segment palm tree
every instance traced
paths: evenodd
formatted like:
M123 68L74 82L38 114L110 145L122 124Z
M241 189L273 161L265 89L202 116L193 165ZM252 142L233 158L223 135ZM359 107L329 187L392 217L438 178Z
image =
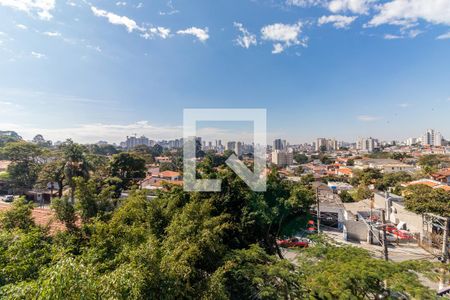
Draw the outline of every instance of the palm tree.
M66 180L71 190L70 198L73 204L76 186L74 178L81 177L85 179L89 179L89 173L90 167L85 155L86 149L81 145L74 143L72 140L68 139L62 146L64 157L66 162L65 164L64 171Z

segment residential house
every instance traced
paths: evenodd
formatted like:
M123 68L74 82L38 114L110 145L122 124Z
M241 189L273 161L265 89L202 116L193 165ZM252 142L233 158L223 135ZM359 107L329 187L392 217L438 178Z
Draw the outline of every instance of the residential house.
M416 170L416 166L405 164L393 159L373 159L363 158L365 159L355 160L355 168L360 169L372 168L381 170L384 173L389 173L405 171L406 172L412 172Z
M436 180L423 178L423 179L416 180L402 185L403 186L408 187L406 186L421 185L425 185L434 189L436 189L440 188L448 191L450 190L450 186L441 182Z
M353 178L354 174L353 176L353 170L350 168L344 167L340 167L340 168L336 170L336 175L341 176L346 176L350 178Z
M179 172L171 171L164 171L159 173L158 177L163 180L176 181L178 181L182 179L182 177L180 173Z
M450 184L450 168L446 168L446 169L441 170L433 174L430 174L434 181L435 180L445 184Z

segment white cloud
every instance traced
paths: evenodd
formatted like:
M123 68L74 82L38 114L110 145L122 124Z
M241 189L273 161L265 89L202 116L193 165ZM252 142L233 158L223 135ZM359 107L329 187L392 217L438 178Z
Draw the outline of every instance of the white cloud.
M418 36L418 35L423 33L423 31L422 30L414 29L415 30L411 30L408 32L408 36L411 38L414 38Z
M384 39L389 40L401 39L404 37L400 35L386 34L384 35Z
M296 45L306 46L306 38L299 39L302 32L302 24L303 23L299 22L295 24L286 24L278 23L266 26L261 29L261 38L264 40L274 42L272 54L278 54L282 52L287 48Z
M97 8L92 5L91 9L95 16L107 18L110 23L112 24L125 26L129 32L137 31L142 32L140 36L146 39L151 39L155 37L159 37L163 39L166 39L170 37L171 29L159 26L146 28L142 26L137 25L136 21L133 20L125 16L120 16L116 14L103 10ZM202 41L206 40L209 36L208 37L206 28L206 32L200 29L194 27L187 30L184 34L191 34L196 36ZM186 32L190 30L190 33ZM125 3L123 2L117 2L120 3Z
M159 15L164 16L168 16L176 14L181 12L177 9L176 9L172 1L173 0L168 0L166 4L167 8L168 6L168 11L161 11L160 10Z
M209 39L208 28L205 28L203 29L195 27L191 27L184 30L181 30L177 31L177 34L182 35L192 35L196 37L199 41L204 42Z
M142 37L146 39L151 39L156 36L161 38L164 39L169 38L171 30L169 28L161 27L150 27L152 28L148 28L145 33L141 34Z
M409 38L413 39L419 35L423 33L423 31L421 30L416 29L408 30L404 28L403 27L400 31L401 34L386 34L384 35L384 39L389 40L401 39L405 38Z
M450 25L450 1L446 0L393 0L378 6L378 13L369 21L368 25L373 26L378 26L384 24L401 25L418 22L417 20L421 19L434 24L445 24Z
M61 35L61 33L57 32L43 32L43 34L48 36L51 37L60 37Z
M27 30L29 28L25 25L21 24L17 24L16 27L23 30Z
M243 27L243 24L235 22L234 21L234 25L241 33L241 35L236 38L235 42L240 46L247 49L253 45L257 45L257 42L256 35L250 33L247 29Z
M273 47L272 54L277 54L282 53L285 49L282 44L278 43L274 44Z
M178 10L173 10L165 12L163 11L159 11L159 15L164 16L168 16L180 13L180 11Z
M328 16L323 16L319 18L318 23L320 25L326 24L328 23L332 23L335 28L346 28L353 22L357 19L357 16L352 16L334 15L330 15Z
M91 6L91 9L95 16L107 18L110 23L112 24L125 26L127 28L128 32L132 32L135 30L139 30L143 31L143 29L137 25L137 23L133 20L125 16L120 16L116 14Z
M34 58L41 59L42 59L46 58L46 55L41 53L32 51L31 54Z
M295 6L304 7L313 6L322 5L324 1L322 0L286 0L286 4L290 6Z
M439 39L438 40L450 39L450 32L447 32L447 33L440 35L435 39Z
M376 121L381 119L381 117L374 116L370 115L361 115L357 116L357 118L359 121L367 122L371 122Z
M365 14L369 11L371 4L374 0L332 0L327 5L329 10L334 13L350 11L351 12L361 14Z
M116 1L116 6L126 6L127 4L127 2L119 1L117 3Z
M410 104L405 102L406 103L400 103L398 106L402 108L407 108L411 106Z
M23 11L29 14L35 14L41 19L46 20L50 20L52 17L51 12L55 7L55 0L0 0L0 6L4 6L12 8L18 10Z

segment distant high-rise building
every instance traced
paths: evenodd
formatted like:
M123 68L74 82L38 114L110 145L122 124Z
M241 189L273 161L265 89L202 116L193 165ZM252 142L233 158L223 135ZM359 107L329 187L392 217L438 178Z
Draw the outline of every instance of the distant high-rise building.
M293 152L289 150L275 150L273 151L272 152L272 163L280 167L288 166L289 165L293 164Z
M373 152L375 149L379 148L379 144L378 140L371 137L367 138L362 138L358 140L357 145L357 149L360 150L369 152Z
M330 151L337 150L339 149L338 144L338 142L334 139L330 139L328 140L327 141L327 150Z
M327 139L323 138L317 138L315 145L315 149L316 151L320 151L325 147L326 150L327 146Z
M227 144L227 150L235 151L236 144L237 143L233 141L229 141Z
M239 142L238 141L235 145L235 150L234 150L236 155L239 157L240 156L242 156L243 152L243 143Z
M429 129L424 133L426 134L422 135L421 140L422 145L427 146L442 146L442 140L443 138L440 132L436 131L433 129Z
M275 139L273 143L273 150L282 150L286 148L286 140L279 139Z
M409 146L411 146L417 143L417 139L415 138L408 138L406 141L406 145Z
M139 138L135 136L128 137L127 135L127 139L125 143L127 149L132 149L140 145L150 146L150 142L149 139L144 136L139 137Z

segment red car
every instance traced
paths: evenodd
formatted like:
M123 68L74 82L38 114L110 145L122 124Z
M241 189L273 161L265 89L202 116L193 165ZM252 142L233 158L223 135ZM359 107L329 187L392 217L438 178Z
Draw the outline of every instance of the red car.
M309 241L306 239L305 239L294 237L295 238L291 238L282 240L277 240L277 244L281 247L286 248L298 247L299 248L307 248L309 245Z
M386 230L390 233L391 233L399 239L402 240L408 240L413 239L413 235L408 231L404 230L400 230L393 226L389 226L389 224L386 228Z

